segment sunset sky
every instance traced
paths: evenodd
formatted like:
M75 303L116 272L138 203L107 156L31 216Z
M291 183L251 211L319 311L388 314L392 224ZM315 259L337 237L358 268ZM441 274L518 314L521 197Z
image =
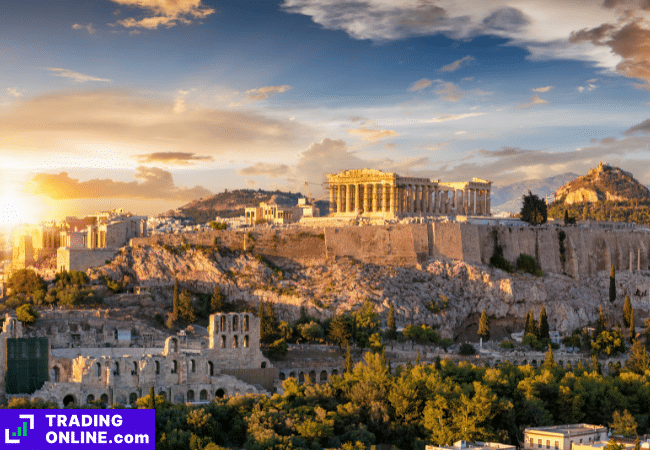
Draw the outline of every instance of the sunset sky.
M270 188L304 192L304 180L317 197L326 194L320 187L325 175L346 168L372 168L457 182L475 176L491 180L498 186L529 178L542 178L570 171L582 174L602 160L629 170L642 182L650 185L650 1L615 0L441 1L413 0L285 0L281 1L121 0L70 1L3 0L0 27L0 224L39 220L123 206L137 213L159 213L226 188Z

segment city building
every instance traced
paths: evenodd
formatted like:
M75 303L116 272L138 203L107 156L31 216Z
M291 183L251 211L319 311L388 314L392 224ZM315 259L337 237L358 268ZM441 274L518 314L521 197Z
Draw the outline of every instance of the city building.
M453 446L442 446L426 445L424 450L456 450L460 449L483 450L516 450L516 446L505 444L489 442L469 442L462 440L454 442Z
M526 428L524 432L524 450L573 450L573 444L590 444L608 439L607 434L608 430L605 426L585 424L571 424L564 425L530 428Z
M327 174L330 196L330 216L358 216L392 218L419 216L453 215L490 216L490 202L491 182L477 178L467 182L443 183L439 180L401 176L395 173L390 173L372 169L363 169L359 170L345 170L337 174Z
M266 223L270 224L281 225L298 222L302 216L303 208L299 207L287 207L278 205L274 203L269 204L262 202L256 207L249 207L245 208L245 223L248 225L253 225L257 223Z

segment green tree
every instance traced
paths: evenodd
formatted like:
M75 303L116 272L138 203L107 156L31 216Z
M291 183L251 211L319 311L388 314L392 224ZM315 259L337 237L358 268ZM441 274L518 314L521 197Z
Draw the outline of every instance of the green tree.
M397 337L397 330L395 317L394 306L391 301L387 318L387 329L388 327L387 337L391 342L391 349L392 347L392 343Z
M638 425L634 417L628 410L624 410L623 415L618 411L614 411L610 428L613 429L613 434L620 435L627 438L632 438L637 436L637 431Z
M178 319L186 323L190 323L195 322L196 318L191 296L188 291L183 291L179 298L178 315Z
M465 343L460 346L459 350L459 354L462 355L467 356L474 355L476 354L476 350L473 345L472 345L468 343Z
M24 294L31 296L36 291L47 291L47 285L43 278L31 269L20 269L12 274L8 279L6 285L7 289L11 291L11 295Z
M279 326L274 306L271 302L266 303L260 301L259 314L261 314L260 321L260 341L267 344L272 343L279 338L278 328Z
M298 333L299 331L301 337L306 341L317 342L322 342L324 337L324 331L321 325L313 320L308 323L300 324L297 327Z
M556 360L555 362L553 351L551 346L549 343L547 352L546 352L543 364L543 367L551 369L551 368L555 368L557 365Z
M625 450L625 448L626 448L624 444L618 444L615 440L611 439L610 439L607 444L604 448L604 450Z
M328 335L329 340L337 344L341 348L350 344L352 337L352 318L346 315L338 314L331 320Z
M489 318L485 310L483 310L480 318L478 330L478 335L484 339L482 340L488 341L490 337Z
M224 310L224 296L220 289L220 285L217 283L215 287L214 292L210 300L210 313L223 312Z
M345 373L352 373L353 367L350 344L348 344L346 349L345 358L345 367L344 369Z
M150 409L155 409L155 396L154 387L152 386L150 387L149 400L149 405Z
M523 195L523 203L521 211L521 220L527 222L532 225L540 225L546 223L547 219L547 206L545 201L534 194L529 190L527 195Z
M650 369L650 358L643 344L638 340L634 340L628 354L628 358L625 364L626 369L631 372L635 373L639 375L644 375L646 371Z
M630 313L629 335L629 338L630 342L634 341L636 337L635 323L634 310L633 308Z
M620 353L625 353L625 348L624 339L620 332L616 331L602 331L591 344L592 350L596 353L600 353L609 356L614 356Z
M33 324L37 319L39 315L34 309L31 304L24 304L16 309L17 319L22 322L26 324Z
M180 299L179 288L179 283L177 278L175 278L174 288L173 295L173 307L172 314L175 321L179 318L179 303Z
M625 294L625 298L623 310L623 319L625 328L629 328L630 326L630 317L632 313L633 307L632 309L631 301L629 295Z
M279 360L284 358L288 353L288 346L286 340L283 338L275 341L269 346L268 351L269 358L273 360Z
M548 320L546 310L544 306L541 307L539 319L538 336L537 336L539 340L549 339L550 337Z
M597 321L594 335L596 339L602 332L606 331L607 327L606 326L606 319L604 315L603 307L599 307L599 316L597 320Z
M615 268L613 264L612 265L610 275L609 294L609 298L610 302L614 303L616 299L616 291L615 272Z
M538 334L538 327L532 311L530 311L527 315L526 324L525 326L524 335L529 334L531 334L537 336Z

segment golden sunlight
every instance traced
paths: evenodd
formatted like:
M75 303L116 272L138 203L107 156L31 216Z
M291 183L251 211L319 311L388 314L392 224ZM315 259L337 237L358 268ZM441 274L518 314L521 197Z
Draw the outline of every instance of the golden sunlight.
M0 191L0 226L7 227L12 227L19 224L36 223L40 220L40 216L39 206L34 197L27 196L12 188L6 188Z

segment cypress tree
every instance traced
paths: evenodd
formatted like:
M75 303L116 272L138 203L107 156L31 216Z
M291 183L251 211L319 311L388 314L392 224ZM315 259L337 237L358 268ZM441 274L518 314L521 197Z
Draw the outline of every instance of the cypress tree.
M149 393L150 398L149 405L150 409L155 409L155 397L154 388L152 385L150 388L150 395Z
M172 312L174 320L177 320L179 316L179 285L178 280L176 277L175 280L173 298L173 310Z
M392 341L397 338L396 331L397 331L395 317L394 306L391 302L387 319L388 335L389 340L391 340L391 349L392 347Z
M632 308L630 298L626 293L623 311L623 315L624 325L626 328L630 326L630 317L632 313Z
M488 341L490 337L489 322L489 318L485 310L483 310L480 318L479 325L478 334L486 341Z
M353 365L352 367L352 362L351 349L349 343L347 346L345 357L345 373L352 373Z
M548 321L545 307L543 305L540 312L539 324L538 335L538 339L542 340L543 339L547 339L550 337Z
M593 337L597 338L603 331L606 331L606 321L602 307L600 307L599 310L599 318L598 316L595 332L595 336Z
M557 363L555 362L554 357L553 351L551 346L549 343L547 352L546 352L543 364L543 367L548 368L553 368L557 366Z
M615 302L616 298L616 292L615 273L615 269L614 265L612 265L610 273L609 299L611 303Z
M223 301L223 295L220 288L220 285L217 283L215 287L213 295L210 301L210 309L211 313L219 312L223 312L224 308Z
M634 313L634 309L631 309L630 314L629 335L630 343L631 343L635 340L636 334L634 320L635 322Z
M531 315L530 311L528 312L527 312L524 330L524 335L529 333L531 328Z

